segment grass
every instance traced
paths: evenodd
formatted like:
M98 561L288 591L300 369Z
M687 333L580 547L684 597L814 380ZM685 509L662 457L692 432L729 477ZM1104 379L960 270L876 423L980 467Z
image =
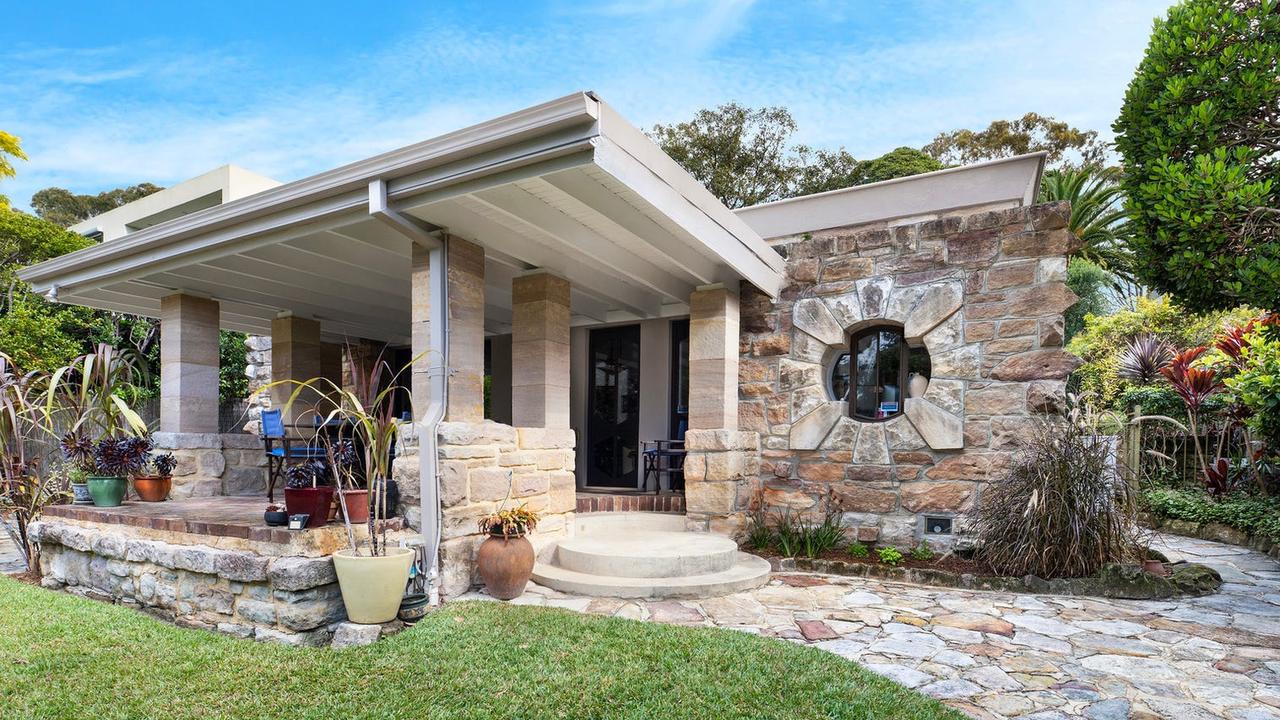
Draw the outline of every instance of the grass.
M581 615L559 610L486 603L457 603L429 616L413 628L370 647L342 650L289 648L172 626L129 609L44 590L0 576L0 712L6 720L21 718L408 718L755 718L962 719L961 715L829 653L728 630L677 627Z

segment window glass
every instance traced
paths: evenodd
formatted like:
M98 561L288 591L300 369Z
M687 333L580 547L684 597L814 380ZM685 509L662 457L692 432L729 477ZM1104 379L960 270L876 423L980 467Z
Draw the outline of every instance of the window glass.
M918 374L926 378L930 377L931 365L927 350L923 347L908 347L900 328L893 326L880 326L856 333L851 340L850 352L838 356L830 371L830 386L833 399L848 401L851 415L862 420L883 420L900 414L904 409L904 402L909 393L909 379L912 374Z

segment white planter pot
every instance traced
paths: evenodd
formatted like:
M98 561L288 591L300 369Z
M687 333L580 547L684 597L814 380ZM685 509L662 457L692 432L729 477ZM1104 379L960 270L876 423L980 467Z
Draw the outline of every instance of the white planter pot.
M406 588L410 570L415 554L411 548L388 548L385 555L377 556L358 555L350 550L342 550L333 554L333 560L345 607L350 621L363 624L381 624L395 619Z

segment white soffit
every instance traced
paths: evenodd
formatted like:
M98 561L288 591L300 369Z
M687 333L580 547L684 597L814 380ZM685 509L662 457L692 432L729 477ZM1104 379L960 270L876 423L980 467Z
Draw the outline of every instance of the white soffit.
M1039 152L821 193L756 205L735 210L734 214L762 237L772 239L832 228L940 214L966 208L1007 207L1034 204L1047 153Z
M27 268L20 273L39 293L55 293L60 301L155 316L162 296L181 291L220 300L225 328L264 333L276 313L286 311L317 318L326 334L402 341L409 325L409 242L368 218L368 182L383 179L393 207L486 248L486 318L494 332L510 322L510 276L538 268L561 274L572 283L575 324L669 315L699 285L747 280L775 297L782 284L783 261L755 232L709 194L642 134L591 94L576 93L542 105L130 233L125 237Z

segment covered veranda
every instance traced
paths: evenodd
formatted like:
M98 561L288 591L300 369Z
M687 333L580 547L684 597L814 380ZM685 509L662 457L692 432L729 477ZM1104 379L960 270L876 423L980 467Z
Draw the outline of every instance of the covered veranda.
M744 281L775 298L783 285L783 261L762 239L636 129L592 93L578 93L169 221L27 269L21 275L40 293L61 302L160 318L162 335L160 439L177 448L198 449L217 433L219 328L271 336L272 379L341 378L336 350L344 343L373 343L409 349L417 455L396 461L402 488L411 476L420 485L404 495L424 510L406 515L442 556L468 557L475 544L474 519L511 494L544 511L546 535L571 533L584 429L579 416L587 376L573 358L571 337L576 328L616 326L667 318L688 317L688 429L722 432L711 451L737 450L738 289ZM485 418L485 340L509 335L509 419L499 424ZM705 526L717 512L688 489L689 516ZM197 493L216 496L229 490L226 481Z

